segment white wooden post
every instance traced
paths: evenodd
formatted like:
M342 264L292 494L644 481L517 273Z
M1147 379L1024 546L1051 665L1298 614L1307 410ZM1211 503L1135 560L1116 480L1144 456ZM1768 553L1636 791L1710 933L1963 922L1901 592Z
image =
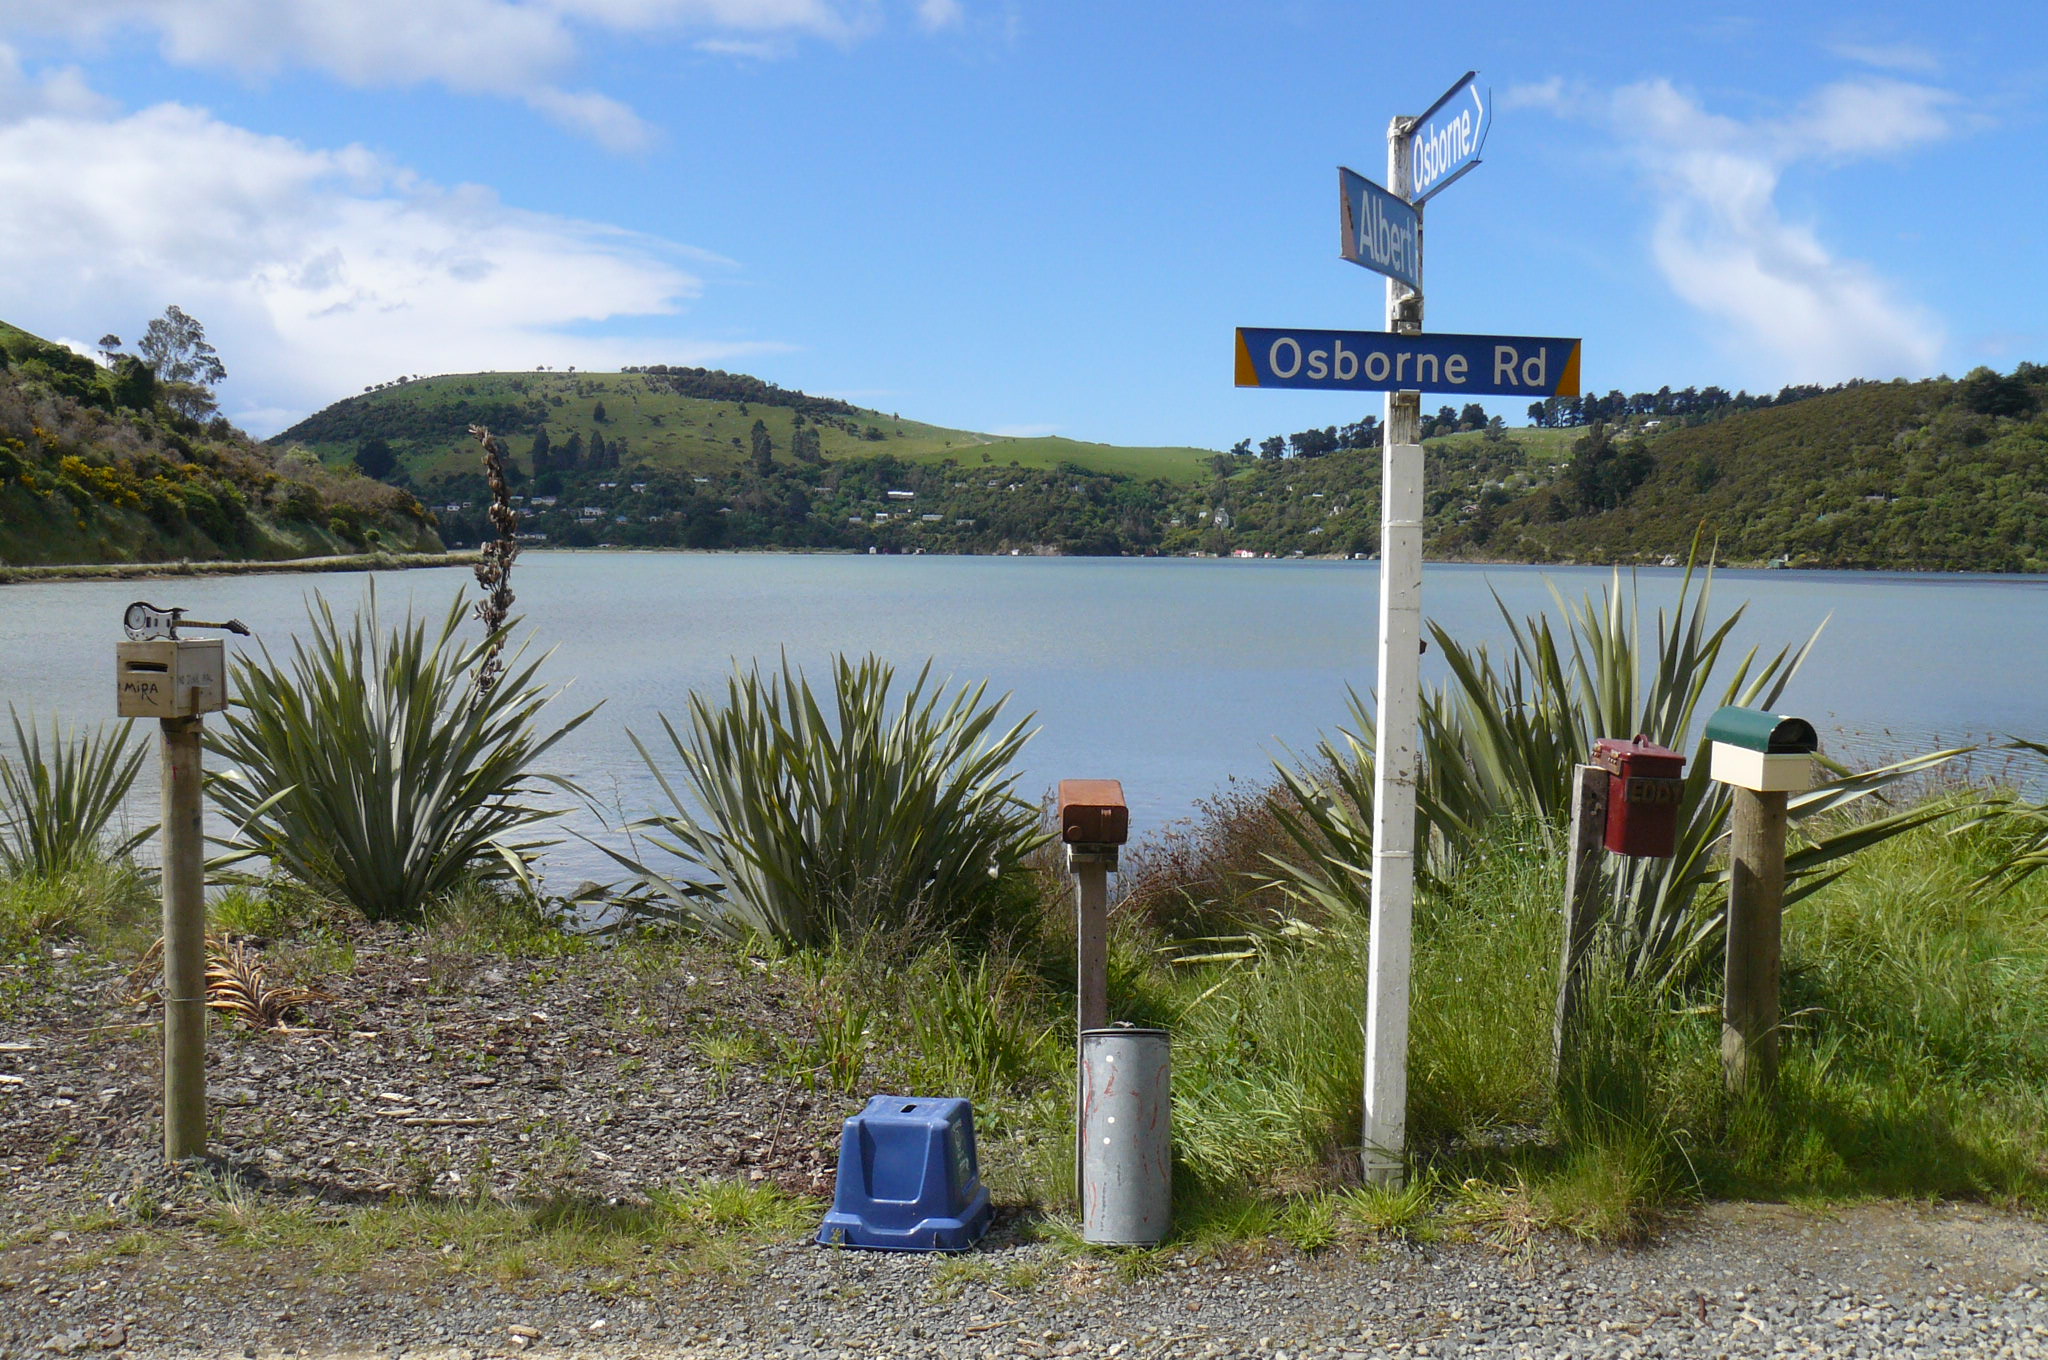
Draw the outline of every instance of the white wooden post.
M1560 1081L1565 1073L1583 982L1582 973L1600 915L1598 896L1610 775L1598 765L1580 764L1574 770L1558 995L1554 1016L1553 1041L1553 1072Z
M1419 391L1387 393L1383 434L1382 505L1372 881L1363 1122L1363 1172L1371 1184L1398 1184L1405 1175L1407 1079L1418 753L1423 483ZM1389 276L1386 284L1387 330L1410 334L1421 332L1422 295ZM1408 151L1412 119L1395 118L1388 132L1388 188L1406 202L1411 192Z

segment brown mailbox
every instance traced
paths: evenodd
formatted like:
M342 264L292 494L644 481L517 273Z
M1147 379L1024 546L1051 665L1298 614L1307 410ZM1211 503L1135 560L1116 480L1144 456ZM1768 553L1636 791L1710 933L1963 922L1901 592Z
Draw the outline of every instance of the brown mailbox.
M226 666L222 639L165 638L117 643L117 715L124 717L188 718L227 708Z
M1064 780L1059 783L1057 810L1062 842L1068 844L1099 844L1122 845L1128 838L1128 810L1120 782L1115 780Z
M1674 855L1680 807L1683 799L1685 757L1640 735L1632 739L1600 738L1594 744L1594 762L1610 774L1604 844L1609 851L1627 856L1664 858Z

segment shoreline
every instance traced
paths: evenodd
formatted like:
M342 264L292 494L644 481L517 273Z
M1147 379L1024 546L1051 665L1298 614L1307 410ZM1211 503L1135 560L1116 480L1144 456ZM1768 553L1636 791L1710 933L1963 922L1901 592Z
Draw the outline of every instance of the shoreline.
M282 574L472 566L481 556L475 549L436 553L361 553L290 559L153 562L0 566L0 586L55 581L138 579L193 576Z

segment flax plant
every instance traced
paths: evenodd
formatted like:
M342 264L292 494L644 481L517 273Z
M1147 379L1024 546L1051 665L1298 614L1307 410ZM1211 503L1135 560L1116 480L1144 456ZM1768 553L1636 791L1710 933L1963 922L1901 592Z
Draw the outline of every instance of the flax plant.
M1710 570L1686 572L1676 603L1646 632L1637 589L1624 590L1619 571L1600 595L1572 602L1550 587L1561 624L1545 613L1519 619L1494 595L1510 636L1504 660L1484 646L1468 647L1434 624L1430 632L1452 675L1447 685L1423 695L1417 843L1425 879L1443 880L1486 849L1503 819L1529 820L1544 832L1546 852L1561 854L1574 767L1590 760L1596 738L1641 735L1675 750L1691 748L1673 858L1613 860L1609 943L1621 952L1627 976L1668 982L1686 974L1706 959L1721 930L1726 869L1717 859L1729 825L1730 791L1710 780L1704 718L1721 705L1773 708L1821 635L1766 655L1753 646L1737 658L1728 641L1747 606L1713 617ZM1279 771L1289 797L1277 810L1299 853L1285 858L1281 879L1300 904L1318 911L1363 911L1368 900L1372 846L1374 715L1355 693L1351 701L1356 730L1322 742L1309 769ZM1787 852L1787 907L1832 879L1834 861L1946 813L1932 804L1829 829ZM1833 776L1789 803L1795 820L1835 811L1960 753L1951 749L1854 775L1833 765Z
M2008 835L2008 848L1973 886L1980 889L1997 886L2009 891L2048 865L2048 800L2031 803L2012 793L1999 793L1982 799L1956 831L1961 832L1989 825ZM2005 746L2006 750L2022 753L2048 766L2048 744L2013 737Z
M670 809L635 824L653 850L677 863L666 868L608 850L642 885L642 910L685 918L727 938L765 937L797 948L815 948L868 933L928 926L949 934L988 927L1015 886L1026 856L1040 840L1037 808L1015 795L1011 763L1028 739L1028 717L1005 729L998 726L1007 697L986 702L986 684L952 690L932 681L928 662L900 698L893 698L894 670L878 659L835 656L829 713L805 676L784 660L779 671L735 670L722 707L700 695L690 697L688 735L661 717L677 777L636 735L631 738L668 800Z
M144 747L127 723L71 734L53 719L47 747L32 721L25 720L9 705L16 757L0 754L0 872L15 878L51 879L101 860L120 860L154 833L153 825L132 834L109 836L108 828L119 815L144 759Z
M321 596L309 608L311 637L295 641L288 662L239 656L233 661L236 703L207 741L228 767L209 785L213 799L236 827L221 866L260 858L309 888L348 904L371 920L419 920L430 905L469 881L512 878L530 886L532 857L545 842L526 838L536 826L563 811L533 801L543 783L576 794L574 784L535 768L540 758L595 710L586 710L544 735L537 720L552 696L534 677L542 659L516 654L488 688L479 686L480 663L503 643L500 632L467 642L457 636L468 606L460 593L436 627L410 616L387 631L380 622L374 588L366 608L345 624Z

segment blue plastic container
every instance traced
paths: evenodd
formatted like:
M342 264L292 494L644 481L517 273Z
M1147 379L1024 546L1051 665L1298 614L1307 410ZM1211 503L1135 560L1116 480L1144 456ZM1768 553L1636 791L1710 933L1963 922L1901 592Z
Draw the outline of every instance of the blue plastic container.
M980 1182L971 1106L967 1100L879 1095L845 1123L834 1207L825 1219L817 1241L831 1245L901 1251L957 1251L969 1249L988 1228L991 1212L988 1192Z

